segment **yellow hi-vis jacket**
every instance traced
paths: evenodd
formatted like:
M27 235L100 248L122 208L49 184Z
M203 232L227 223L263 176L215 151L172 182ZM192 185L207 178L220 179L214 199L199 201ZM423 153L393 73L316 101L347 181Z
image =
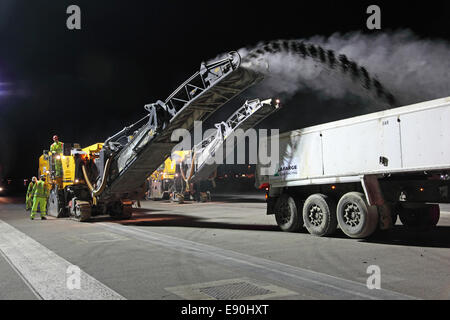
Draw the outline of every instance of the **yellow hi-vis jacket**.
M59 154L63 152L63 143L59 141L57 142L55 142L51 145L50 150L51 152L55 152L55 153Z
M32 191L34 187L35 183L36 182L31 181L29 184L27 191L27 196L31 196L33 195Z
M35 184L33 188L32 193L35 198L47 198L49 194L48 189L47 189L44 181L40 180Z

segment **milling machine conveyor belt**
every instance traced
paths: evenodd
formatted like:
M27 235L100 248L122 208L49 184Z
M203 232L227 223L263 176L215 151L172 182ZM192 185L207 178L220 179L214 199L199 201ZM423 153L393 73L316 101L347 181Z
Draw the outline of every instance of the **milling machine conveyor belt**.
M220 161L225 160L227 155L234 151L238 139L245 139L244 137L236 135L235 139L236 130L241 129L244 133L249 129L254 127L267 117L279 109L279 101L270 99L262 101L256 99L248 101L239 109L229 117L226 121L216 124L217 131L215 135L210 136L199 143L193 148L190 159L185 160L185 164L192 167L189 169L194 171L187 174L190 178L190 182L194 182L207 179L213 173L220 163L216 163L216 155L223 154L223 159L219 159ZM224 149L223 147L229 138L234 139L229 150L228 143ZM222 148L222 153L218 150Z
M108 184L102 197L108 197L114 194L122 194L131 193L143 185L147 176L159 167L170 154L173 148L178 142L171 141L171 136L174 130L180 128L191 130L194 125L194 121L203 121L227 102L246 89L262 80L262 74L240 66L240 55L236 52L231 52L227 58L208 64L202 64L200 70L191 77L163 102L159 101L155 104L147 105L146 109L150 112L149 121L135 132L132 140L127 143L113 159L113 163L111 167L111 172L108 176ZM154 121L157 117L157 113L163 108L171 120L165 122L163 127L156 126Z

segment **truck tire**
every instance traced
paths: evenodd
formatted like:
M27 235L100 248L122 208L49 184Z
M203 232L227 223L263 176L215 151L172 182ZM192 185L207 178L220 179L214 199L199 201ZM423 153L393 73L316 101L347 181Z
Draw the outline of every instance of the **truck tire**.
M435 204L400 204L397 206L398 210L398 214L401 222L405 227L412 228L423 228L432 227L436 226L439 220L440 216L440 210L439 205Z
M438 224L440 217L440 208L438 204L430 204L429 207L428 215L430 224L430 226L434 227Z
M298 211L297 205L295 201L292 197L287 194L282 194L278 199L275 205L275 218L278 225L283 231L290 232L295 232L299 230L303 226L303 222L302 215Z
M336 206L335 202L330 198L323 194L313 194L307 198L303 206L303 218L304 224L309 233L316 236L325 236L334 233L337 227Z
M371 235L375 231L378 224L378 212L375 206L369 207L365 198L364 194L357 192L350 192L342 196L337 205L337 218L339 226L346 235L352 238L365 238Z
M393 208L391 212L392 226L395 226L398 219L398 212Z

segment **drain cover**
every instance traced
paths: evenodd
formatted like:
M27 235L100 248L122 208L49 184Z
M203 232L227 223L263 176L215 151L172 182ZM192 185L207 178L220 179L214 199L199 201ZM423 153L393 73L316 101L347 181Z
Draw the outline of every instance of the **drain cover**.
M182 298L189 300L247 300L272 299L292 295L297 295L299 294L284 288L263 282L246 278L240 278L238 279L231 279L195 284L191 285L166 288L166 290L173 293Z
M240 299L253 296L264 295L274 293L274 291L269 290L259 287L247 282L240 282L203 288L199 288L200 292L201 292L213 298L220 300L225 300Z

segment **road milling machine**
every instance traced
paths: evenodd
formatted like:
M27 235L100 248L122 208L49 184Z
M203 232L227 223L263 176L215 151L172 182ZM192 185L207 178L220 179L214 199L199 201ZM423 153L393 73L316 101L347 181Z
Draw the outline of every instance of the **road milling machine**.
M180 174L180 164L185 157L190 157L190 150L185 151L181 150L182 151L173 151L170 157L168 157L160 167L152 173L148 179L148 187L147 198L153 200L166 200L170 199L172 192L181 191L186 188L183 182L183 180ZM180 186L176 186L178 181L182 185Z
M215 129L210 129L210 134L205 137L202 141L194 145L193 150L176 150L172 154L151 176L152 183L149 192L149 198L154 200L159 199L168 199L171 194L173 199L183 199L190 191L190 184L208 180L213 180L218 166L225 163L226 157L233 153L237 145L245 146L245 141L247 130L256 127L259 123L278 110L281 102L277 99L267 99L265 100L255 99L247 101L226 120L215 124Z
M71 217L79 221L89 220L91 216L108 214L115 218L126 219L130 217L132 212L132 201L143 198L147 176L159 167L171 153L178 141L171 141L171 135L175 129L182 128L192 131L195 121L204 121L214 112L237 95L263 79L262 74L242 65L238 52L230 52L226 57L210 63L202 63L200 69L176 89L164 102L160 100L144 106L147 115L104 141L82 149L78 144L65 144L63 154L53 154L45 150L39 160L39 174L46 176L46 182L51 187L48 205L48 214L55 217ZM58 160L62 165L62 174L58 177L55 164Z

